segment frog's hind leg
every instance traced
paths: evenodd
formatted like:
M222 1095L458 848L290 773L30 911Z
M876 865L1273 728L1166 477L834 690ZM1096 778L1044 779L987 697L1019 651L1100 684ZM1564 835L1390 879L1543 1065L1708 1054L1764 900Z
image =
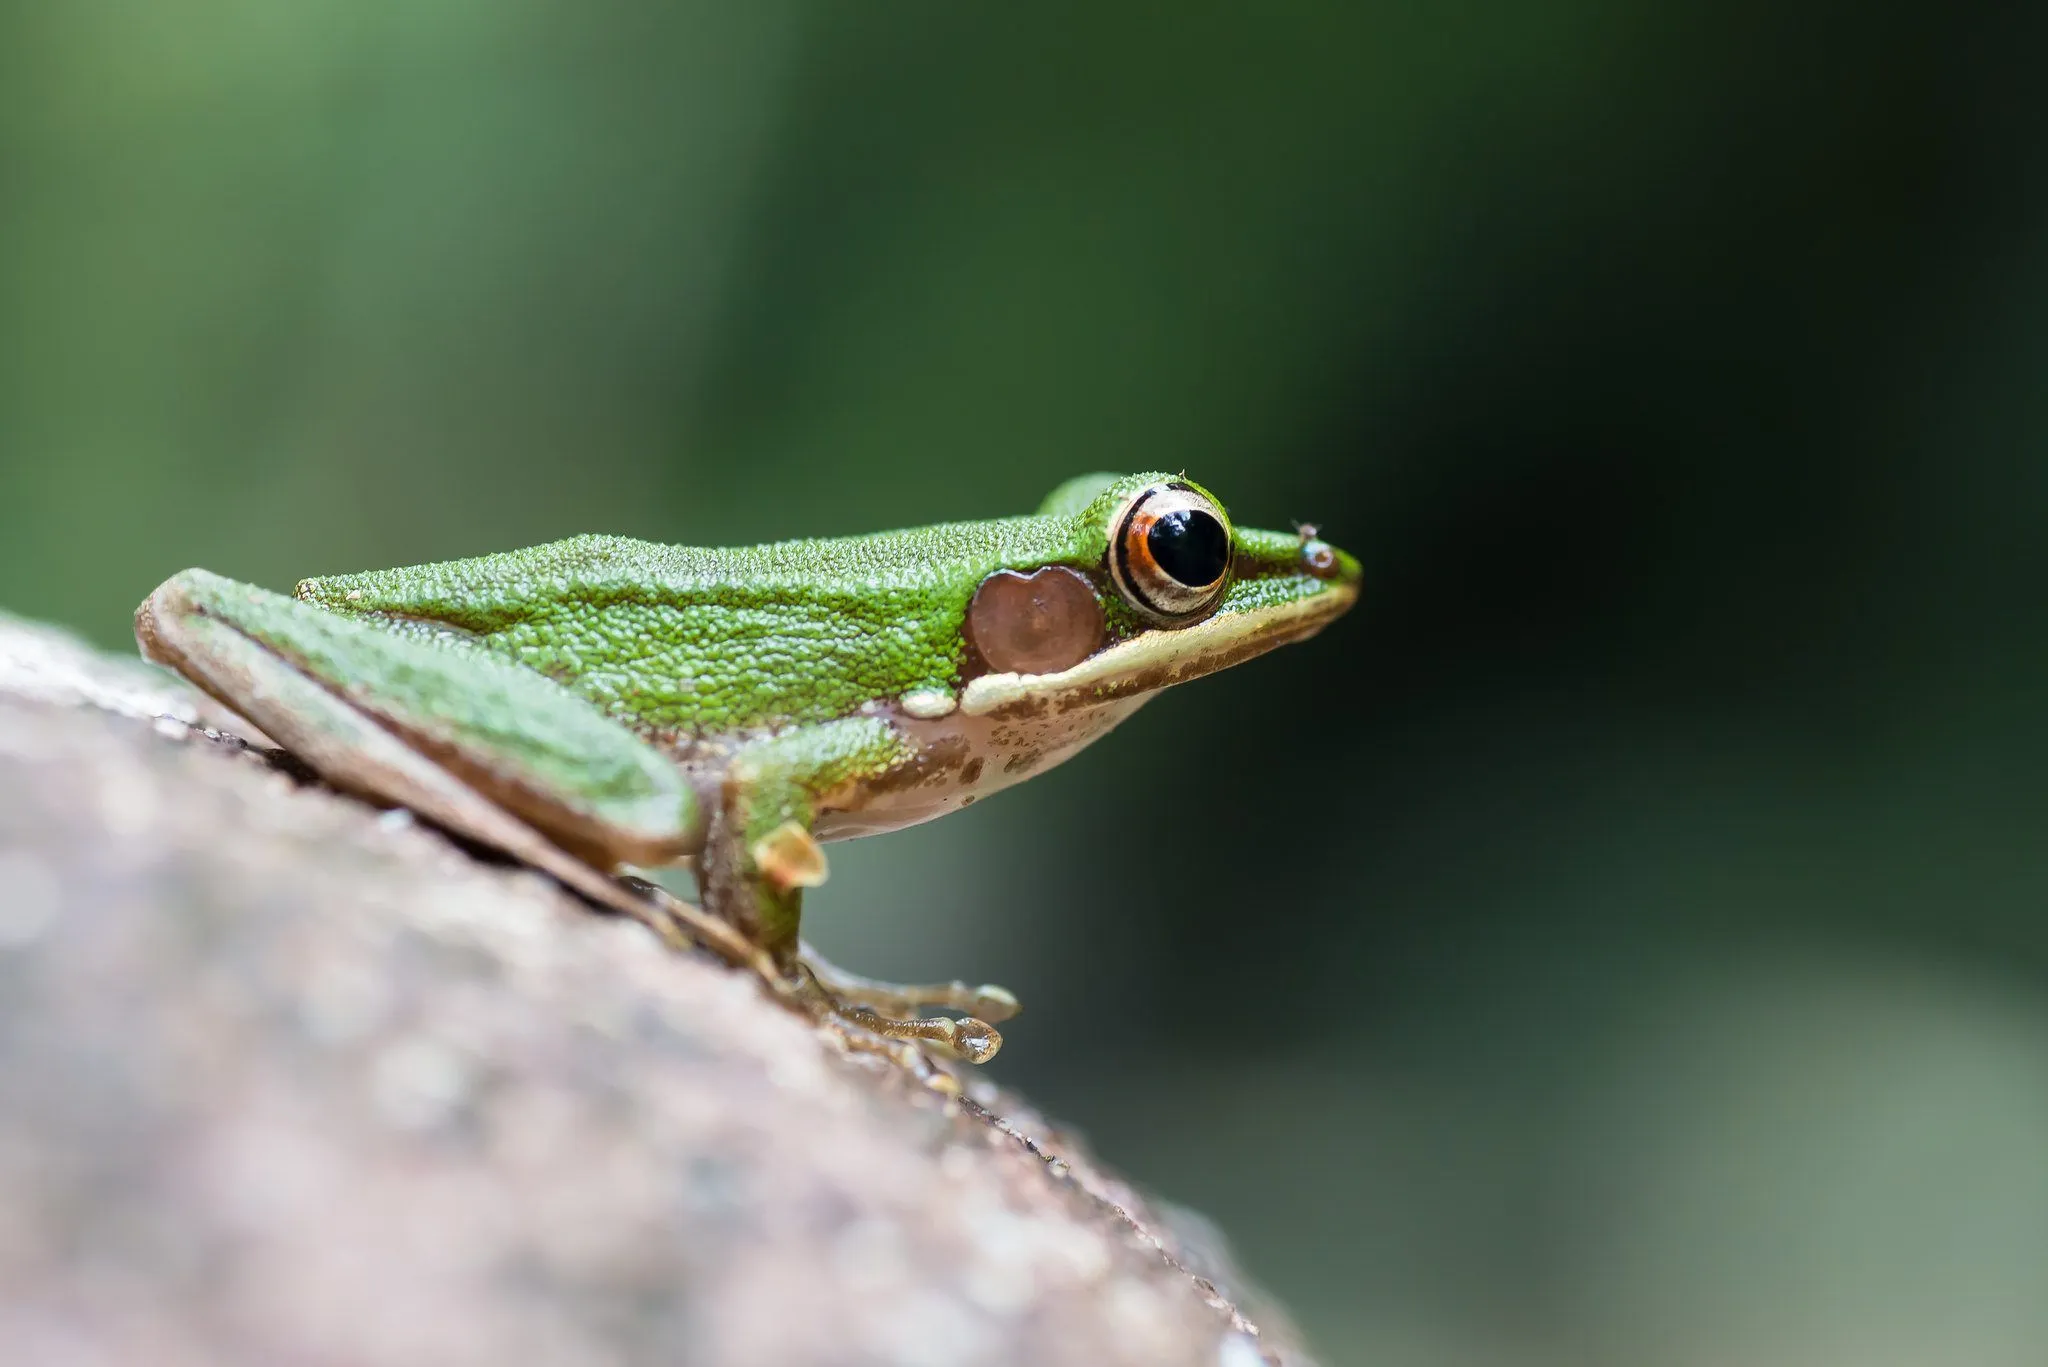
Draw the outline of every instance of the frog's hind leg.
M429 754L238 627L204 611L205 596L222 592L223 580L190 572L164 584L137 612L137 637L150 658L174 668L256 724L316 773L336 786L380 802L402 805L450 831L499 850L546 873L601 906L643 922L673 948L701 944L733 963L776 976L766 957L733 928L686 904L659 905L642 898L563 846ZM378 630L257 590L245 590L275 615L315 614L305 625L308 635L330 638ZM422 643L404 643L428 662L447 666L450 656ZM372 648L389 650L390 640L375 640Z

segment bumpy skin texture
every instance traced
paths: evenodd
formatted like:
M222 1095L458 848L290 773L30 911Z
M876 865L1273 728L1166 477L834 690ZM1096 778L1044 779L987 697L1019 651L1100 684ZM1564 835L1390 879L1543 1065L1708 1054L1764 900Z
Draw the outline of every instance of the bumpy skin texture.
M1103 532L1080 519L1030 517L935 527L913 533L723 549L675 547L608 536L589 536L467 561L304 581L299 598L338 611L420 619L471 634L480 644L551 678L652 740L731 735L849 715L865 702L920 689L951 689L961 668L961 617L980 579L998 569L1100 560Z
M1112 642L1144 628L1099 578L1112 513L1129 493L1168 476L1154 473L1112 478L1096 475L1061 486L1037 515L860 536L724 549L680 547L594 535L470 560L304 580L296 596L339 613L399 619L429 633L452 632L552 679L651 741L669 746L851 716L865 703L922 691L954 692L969 661L961 624L976 588L990 573L1065 564L1097 578ZM1323 587L1300 573L1296 536L1239 530L1236 581L1220 612L1238 611Z
M396 632L347 616L308 610L301 602L195 568L170 581L186 609L227 624L432 750L488 756L490 766L527 789L582 808L595 820L683 847L696 819L691 791L674 763L618 727L595 709L571 702L557 684L461 638ZM243 699L223 697L230 706L247 706Z
M1169 475L1085 476L1060 486L1035 515L853 537L707 550L594 535L465 561L304 580L292 600L194 569L164 584L137 614L143 647L245 712L310 677L589 862L603 866L697 851L706 904L780 960L795 954L802 888L760 862L761 842L789 825L808 833L824 812L859 812L878 795L911 787L954 793L1001 768L1006 780L1037 768L1051 732L945 716L982 666L963 627L975 591L991 573L1069 565L1096 588L1106 632L1098 654L1159 639L1112 586L1104 569L1113 524L1131 496ZM1301 635L1261 636L1273 608L1322 595L1340 611L1355 591L1358 563L1304 535L1233 530L1229 589L1205 623L1215 654L1017 705L1026 716L1079 709L1094 719L1053 747L1063 756L1109 728L1143 694ZM327 777L346 787L373 788L342 754ZM902 819L922 820L949 807L919 800ZM301 703L331 712L332 698L297 690Z

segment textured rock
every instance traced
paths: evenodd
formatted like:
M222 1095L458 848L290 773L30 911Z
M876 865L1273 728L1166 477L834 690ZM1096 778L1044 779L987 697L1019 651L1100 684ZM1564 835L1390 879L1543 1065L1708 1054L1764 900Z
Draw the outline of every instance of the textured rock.
M1269 1331L1262 1339L1193 1267L1205 1258L1014 1099L969 1078L967 1100L950 1100L871 1060L848 1057L733 971L665 953L638 927L603 918L538 875L481 861L407 818L333 795L216 731L202 702L139 666L101 658L48 631L0 619L0 1360L28 1363L583 1364L1250 1364L1304 1360Z

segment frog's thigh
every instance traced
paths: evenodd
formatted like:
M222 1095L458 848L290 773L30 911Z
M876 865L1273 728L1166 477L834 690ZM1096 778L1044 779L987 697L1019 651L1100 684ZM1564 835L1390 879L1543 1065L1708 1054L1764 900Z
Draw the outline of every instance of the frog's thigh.
M209 690L247 715L306 764L338 786L410 808L448 830L506 852L605 907L643 922L674 948L693 941L771 977L771 967L757 950L728 927L683 904L665 908L645 900L573 855L364 714L223 622L190 614L170 623L158 622L153 657L179 663Z
M672 862L701 842L702 823L694 795L675 765L636 736L542 676L478 650L429 642L201 571L186 571L158 589L137 613L137 635L147 655L172 666L251 719L337 786L416 806L411 798L383 787L391 771L370 765L367 750L409 749L596 867ZM338 730L334 719L345 714L353 725Z
M152 656L173 662L217 696L250 717L285 748L336 786L382 801L400 803L453 830L533 862L556 862L566 857L537 832L348 704L226 624L195 614L153 622Z

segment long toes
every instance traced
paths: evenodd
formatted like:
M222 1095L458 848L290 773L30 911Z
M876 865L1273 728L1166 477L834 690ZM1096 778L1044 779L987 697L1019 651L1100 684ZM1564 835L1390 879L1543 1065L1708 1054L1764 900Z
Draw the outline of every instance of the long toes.
M971 1064L980 1065L992 1059L999 1051L1003 1042L1001 1034L985 1021L972 1017L965 1017L955 1020L945 1020L939 1031L941 1038L937 1041Z
M972 1004L965 1008L973 1015L987 1022L995 1022L1010 1019L1021 1011L1021 1003L1014 994L999 985L985 984L971 990Z

